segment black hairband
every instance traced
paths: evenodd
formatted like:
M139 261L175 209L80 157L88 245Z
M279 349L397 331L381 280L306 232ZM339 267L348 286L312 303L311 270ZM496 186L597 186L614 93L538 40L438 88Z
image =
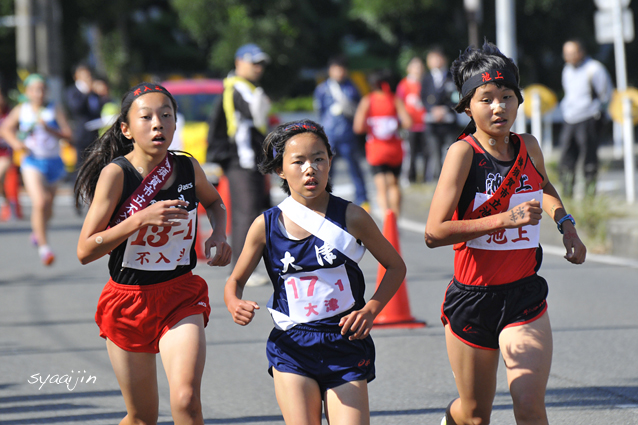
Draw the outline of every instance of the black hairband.
M123 100L121 104L125 104L129 102L132 103L134 99L144 94L156 92L162 93L172 98L172 95L162 86L158 84L148 83L141 83L131 89Z
M517 88L518 86L515 76L511 71L504 69L491 69L473 76L466 80L462 87L461 96L463 98L474 89L488 83L502 84L509 87Z
M295 122L285 127L283 130L284 131L304 130L319 131L318 127L312 124L307 123Z

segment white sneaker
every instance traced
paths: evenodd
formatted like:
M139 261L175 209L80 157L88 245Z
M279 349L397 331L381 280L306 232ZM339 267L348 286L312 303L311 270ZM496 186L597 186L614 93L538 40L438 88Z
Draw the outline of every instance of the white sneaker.
M270 279L265 275L263 275L259 273L253 273L246 282L245 286L252 287L263 286L269 283Z

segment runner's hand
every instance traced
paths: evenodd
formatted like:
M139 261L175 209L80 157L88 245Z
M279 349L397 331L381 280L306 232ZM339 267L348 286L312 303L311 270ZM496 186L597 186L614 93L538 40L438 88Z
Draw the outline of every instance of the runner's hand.
M353 312L341 318L339 325L342 327L341 334L345 336L349 332L353 333L349 336L349 340L362 339L367 337L373 326L373 321L374 319L373 314L364 309Z
M236 298L235 300L229 303L227 307L233 318L234 322L240 325L245 326L251 322L255 314L255 310L261 309L256 302L243 300Z
M169 200L165 201L160 201L153 204L135 214L134 217L142 218L142 226L176 226L180 224L180 220L184 220L188 219L189 215L186 209L188 202L177 200Z
M228 265L231 259L231 253L232 251L230 246L227 242L225 237L222 239L213 234L212 236L205 241L205 245L204 247L207 260L208 258L207 264L210 266L218 266L222 267ZM211 250L214 246L217 249L215 254L211 259Z
M533 200L521 203L508 211L501 214L505 214L505 228L519 228L526 225L534 225L538 224L542 216L542 209L539 201Z
M566 228L563 235L563 243L566 249L566 254L564 257L568 261L574 264L581 264L585 261L586 255L586 247L580 239L575 229L571 228L572 229Z

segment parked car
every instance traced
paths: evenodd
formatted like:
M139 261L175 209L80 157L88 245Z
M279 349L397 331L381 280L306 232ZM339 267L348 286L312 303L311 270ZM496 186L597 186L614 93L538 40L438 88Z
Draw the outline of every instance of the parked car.
M178 106L178 126L174 142L174 148L183 150L191 154L201 163L205 163L206 158L207 138L209 126L208 121L212 112L212 108L217 99L223 92L223 81L219 79L186 79L182 80L171 80L161 83L176 99Z

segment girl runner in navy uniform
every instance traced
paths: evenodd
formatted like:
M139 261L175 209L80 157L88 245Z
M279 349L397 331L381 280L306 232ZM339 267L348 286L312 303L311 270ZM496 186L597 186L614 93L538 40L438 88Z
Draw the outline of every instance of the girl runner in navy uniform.
M274 172L282 178L282 188L290 196L279 205L267 211L253 222L243 250L225 288L225 302L235 322L241 325L249 324L259 306L255 302L242 299L245 283L262 256L274 287L274 293L268 305L275 326L267 342L267 355L278 402L287 424L320 424L323 399L326 416L331 424L369 424L367 383L374 378L375 347L369 334L374 319L398 289L405 275L405 265L399 254L383 236L370 216L360 207L330 194L329 172L332 156L330 145L322 127L311 120L281 124L264 141L264 158L260 167L263 173ZM367 248L385 268L386 272L373 297L366 303L364 299L365 281L357 264Z
M555 189L548 179L540 146L533 136L526 134L519 135L509 132L523 99L520 91L518 67L492 44L486 42L481 49L470 47L453 63L452 72L462 98L456 108L459 113L465 112L472 119L463 135L449 149L432 202L427 223L425 236L428 247L454 245L455 253L454 278L448 287L442 309L448 353L459 395L448 407L441 423L447 425L489 423L495 391L499 349L504 359L516 421L520 424L548 424L544 399L552 356L552 337L546 302L547 282L536 273L540 267L542 252L538 243L542 209L556 222L563 236L567 260L575 264L584 263L587 250L576 233L573 219L567 214Z
M129 90L122 99L121 112L116 122L90 149L76 181L76 202L87 201L90 205L79 239L77 253L81 262L85 264L109 254L110 279L103 291L98 304L96 319L102 337L106 339L108 352L126 404L127 414L120 424L144 423L155 424L158 418L158 394L156 370L156 353L160 352L169 384L172 416L176 424L204 424L199 397L206 350L204 329L210 313L206 281L191 273L197 262L194 246L197 233L197 207L201 201L215 231L205 243L205 251L210 258L210 248L216 247L216 255L208 261L208 265L223 266L229 264L231 251L226 241L226 212L219 194L208 181L198 162L190 156L177 155L168 150L175 132L177 104L170 93L158 84L142 83Z

